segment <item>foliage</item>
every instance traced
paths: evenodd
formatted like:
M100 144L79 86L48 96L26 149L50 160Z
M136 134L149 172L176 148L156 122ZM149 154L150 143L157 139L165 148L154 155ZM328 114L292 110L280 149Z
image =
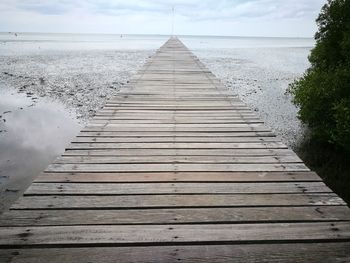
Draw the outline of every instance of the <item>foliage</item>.
M303 77L290 85L290 90L294 96L293 102L300 108L299 113L299 118L309 126L314 137L324 142L327 142L346 150L350 150L350 0L329 0L323 7L316 21L318 26L318 31L315 35L316 45L312 50L309 59L311 66L306 72Z

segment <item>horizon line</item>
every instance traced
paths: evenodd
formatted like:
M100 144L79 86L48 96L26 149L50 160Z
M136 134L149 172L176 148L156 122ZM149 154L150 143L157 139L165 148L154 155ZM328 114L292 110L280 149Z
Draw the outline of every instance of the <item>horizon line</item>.
M170 37L173 35L169 34L160 34L156 33L154 34L146 33L140 34L142 33L84 33L62 32L43 32L15 31L0 31L0 34L9 34L13 33L22 34L59 34L80 35L128 35L149 36L165 36ZM262 36L254 35L256 36L249 35L251 36L235 35L205 35L197 34L199 35L185 34L175 34L172 36L187 37L224 37L231 38L229 37L235 38L233 37L252 38L291 38L310 39L314 39L314 37L298 36Z

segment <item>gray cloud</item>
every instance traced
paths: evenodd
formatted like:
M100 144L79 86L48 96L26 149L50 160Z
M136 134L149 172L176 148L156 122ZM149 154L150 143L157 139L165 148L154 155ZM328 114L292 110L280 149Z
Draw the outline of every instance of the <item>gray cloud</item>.
M68 21L73 24L76 29L83 22L78 19L85 17L96 21L96 26L113 22L121 29L135 28L140 21L146 24L139 24L140 32L144 26L148 29L153 27L154 33L162 33L164 26L154 27L155 23L163 22L169 24L172 6L175 6L177 28L185 27L185 22L191 29L191 23L196 26L212 24L211 29L216 26L223 30L223 26L229 23L242 25L256 23L258 27L265 24L284 24L288 22L289 28L300 27L301 23L308 27L309 35L314 29L314 21L322 6L326 0L221 0L214 1L204 0L127 0L59 0L55 1L45 0L1 0L0 9L1 16L0 20L3 24L0 28L8 27L8 31L17 24L21 25L21 21L14 21L14 17L21 19L28 18L28 22L35 21L49 22L53 24ZM128 26L121 26L121 17ZM37 31L35 27L34 22L32 31ZM208 31L208 35L214 33ZM55 20L48 17L55 17ZM230 34L229 29L226 34Z

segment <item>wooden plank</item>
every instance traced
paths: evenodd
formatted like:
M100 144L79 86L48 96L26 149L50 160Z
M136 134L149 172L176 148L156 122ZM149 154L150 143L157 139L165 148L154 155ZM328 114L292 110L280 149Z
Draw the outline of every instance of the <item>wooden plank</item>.
M108 109L102 108L98 113L120 114L121 116L126 115L135 114L135 116L143 114L149 114L149 116L153 116L157 115L162 116L167 116L171 115L175 117L186 117L197 116L203 117L201 116L214 117L222 117L245 116L256 116L256 113L251 110L224 110L208 111L198 110L186 111L178 109L170 111L172 110L167 111L161 110L154 110L122 109Z
M104 123L106 122L101 123L97 123L91 122L88 124L87 128L97 127L107 127L114 128L112 127L121 128L179 128L177 129L186 128L214 128L212 129L219 128L241 128L248 127L252 128L257 127L263 127L263 125L254 123L251 124L247 123L226 123L222 124L218 123L210 124L211 123L202 124L182 123L184 124L176 123L172 123L168 124L158 123L153 124L151 123L142 124L136 123L138 124L126 123L115 123L111 122Z
M91 126L94 125L98 125L108 123L108 125L113 124L117 124L121 126L125 126L134 125L140 124L140 127L143 127L143 125L148 124L151 126L157 126L158 124L163 125L173 125L173 120L145 120L147 119L141 120L116 120L108 118L106 119L94 119L89 122ZM187 120L189 121L181 120L176 120L178 125L186 125L184 124L190 125L197 128L197 125L206 125L211 126L220 125L226 125L233 124L231 125L248 124L263 124L262 120L256 119L241 119L237 120L225 120L227 121L219 120L214 121L210 120Z
M95 132L81 131L77 137L98 137L102 138L103 137L121 137L125 138L130 137L158 137L156 138L165 137L180 137L178 138L187 137L204 137L209 139L211 137L229 137L227 138L236 137L255 137L253 136L262 137L276 137L272 132L257 132L253 131L243 132L226 132L228 133L222 132L218 133L212 132L207 133L203 132L180 132L176 131L164 132L149 132L145 131L143 132L135 131L131 133L129 132L122 132L118 131L114 132L105 131Z
M195 108L199 107L209 109L233 108L247 108L246 104L241 102L237 102L232 106L232 102L223 100L219 102L215 101L199 101L194 100L190 101L179 101L175 103L172 101L165 102L163 101L144 101L140 102L130 101L117 102L115 103L111 102L107 102L103 108L126 107L136 107L138 108L159 107L174 108L172 107L187 108Z
M172 137L149 137L151 136L143 137L101 137L77 137L71 142L76 143L126 143L147 142L147 143L151 142L160 143L158 142L172 143L176 142L177 143L196 143L200 142L213 143L220 143L224 142L227 143L238 142L242 143L253 142L277 142L280 140L275 137L257 137L259 136L251 137L192 137L180 137L176 136Z
M260 172L269 171L310 171L303 163L290 163L262 164L258 163L242 164L201 164L179 163L169 164L165 163L161 164L139 164L135 163L125 164L87 164L83 163L81 164L52 164L47 167L46 171L53 172L145 172L149 171L158 172L167 172L171 171L186 172L224 172L231 171L252 172L256 171Z
M194 115L190 116L177 116L172 114L166 115L154 116L147 114L135 114L129 115L123 114L119 114L119 116L115 116L115 114L96 115L92 120L95 122L112 121L115 123L129 123L133 124L140 123L159 123L170 124L174 123L174 118L177 123L185 124L189 123L194 124L203 124L207 123L212 124L216 123L220 124L227 123L236 123L253 122L262 123L261 119L254 117L250 115L246 116L218 117L220 116L198 116Z
M253 127L249 126L243 127L227 127L229 128L221 127L164 127L138 127L140 128L134 127L123 127L113 126L87 126L81 131L86 132L214 132L216 133L225 132L229 133L234 132L271 132L271 130L263 126L259 127Z
M122 182L127 183L138 182L142 183L143 182L304 182L308 182L323 181L315 172L162 172L158 173L152 172L128 173L92 173L88 172L84 173L64 173L46 172L40 174L33 182L114 182Z
M202 242L203 243L240 243L265 242L332 241L345 241L350 239L350 222L334 222L307 223L239 224L227 224L179 225L121 225L117 226L109 225L80 226L22 227L0 227L0 246L24 246L28 245L32 246L39 245L72 245L76 244L83 245L114 244L112 245L135 244L157 244L162 243L169 244Z
M106 156L62 156L57 158L53 163L60 164L76 164L80 163L107 164L122 163L126 164L137 163L301 163L302 161L296 155L276 156L246 156L240 157L218 156L177 156L172 156Z
M215 149L149 149L141 151L140 149L93 149L68 149L64 152L63 156L78 156L82 155L97 156L146 156L166 156L170 155L183 156L189 156L193 155L198 156L264 156L276 156L295 155L291 150L287 148L277 149Z
M15 202L11 209L94 209L98 208L120 209L143 208L194 207L227 207L272 206L322 206L347 205L344 201L336 195L332 193L328 194L307 194L238 194L234 195L230 194L204 195L206 194L196 195L141 195L115 196L26 196Z
M202 121L209 122L239 121L246 120L261 120L255 114L251 113L233 113L229 115L215 114L207 114L209 115L191 113L193 114L182 114L172 113L150 114L149 112L141 113L130 113L116 112L103 112L103 111L97 113L93 118L93 120L114 120L119 121L126 120L124 121L140 120L138 121L144 120L151 121L151 120L167 122L177 120L175 121L193 123Z
M292 206L288 207L251 207L229 208L211 208L159 209L116 210L15 210L11 210L0 215L0 226L26 226L35 225L39 226L70 225L122 225L126 224L130 225L137 224L172 224L225 223L235 224L252 223L301 222L340 221L350 221L350 210L345 206L337 206L295 207Z
M107 149L111 149L116 148L120 149L124 148L129 149L135 148L140 149L167 149L171 148L180 149L237 149L239 148L248 149L284 148L288 148L281 142L270 142L246 143L242 142L230 143L185 143L177 142L171 143L154 142L150 143L71 143L68 147L68 149L88 149L92 148Z
M178 110L187 111L199 111L197 110L204 111L208 111L227 110L251 110L247 107L243 106L234 106L236 107L230 106L223 106L221 107L217 106L213 107L197 106L133 106L107 106L103 109L110 110L117 110L121 109L128 110L153 110L174 111Z
M72 194L81 195L91 194L98 195L120 195L143 194L236 194L275 193L310 193L314 192L319 193L328 193L333 192L322 182L305 182L287 183L283 182L275 183L230 183L224 182L226 183L90 183L33 183L23 195L74 195Z
M86 263L86 258L91 262L115 263L117 258L119 263L153 263L176 262L191 263L196 262L200 263L204 262L219 263L235 262L235 263L258 262L278 263L282 262L289 263L319 263L330 262L345 263L350 261L350 242L324 243L315 243L268 244L244 244L222 245L195 245L185 246L119 247L100 247L78 248L37 248L15 249L0 249L0 262L23 263L60 263L64 262L69 263Z

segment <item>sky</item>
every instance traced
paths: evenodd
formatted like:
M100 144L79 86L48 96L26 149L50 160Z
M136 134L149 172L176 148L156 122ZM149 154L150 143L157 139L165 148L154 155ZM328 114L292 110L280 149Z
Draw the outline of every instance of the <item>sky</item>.
M37 0L0 0L0 32L39 32L62 33L92 33L115 34L162 34L169 35L172 31L172 21L174 20L174 35L209 35L287 37L312 37L316 31L315 19L326 0L168 0ZM175 12L174 19L172 14L172 6Z

